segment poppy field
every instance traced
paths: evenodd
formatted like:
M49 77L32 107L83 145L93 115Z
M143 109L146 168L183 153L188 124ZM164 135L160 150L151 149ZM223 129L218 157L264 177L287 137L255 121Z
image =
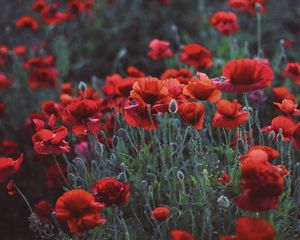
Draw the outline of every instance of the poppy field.
M0 173L0 240L28 240L36 239L49 240L245 240L300 240L300 106L300 2L296 0L279 1L269 0L32 0L25 1L14 0L2 4L0 44Z

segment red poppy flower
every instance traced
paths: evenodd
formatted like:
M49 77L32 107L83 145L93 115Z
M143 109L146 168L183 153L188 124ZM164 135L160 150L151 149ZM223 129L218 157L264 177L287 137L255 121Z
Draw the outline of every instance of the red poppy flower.
M4 73L0 73L0 91L3 91L4 90L11 85L12 82L11 81Z
M27 51L27 50L26 46L22 45L21 45L14 47L13 52L15 56L21 57L25 55Z
M52 130L44 129L38 130L38 132L33 135L32 140L34 144L34 150L38 153L43 155L56 154L60 154L65 153L70 151L71 149L68 142L65 141L66 136L67 138L68 132L66 128L67 127L62 126L54 128Z
M255 157L255 155L253 155L259 151L254 151L256 150L260 150L264 151L267 155L268 157L268 161L271 162L276 158L280 156L279 155L278 151L277 151L271 147L262 145L254 145L256 146L252 146L249 150L247 154L248 156Z
M41 107L42 109L43 114L47 117L48 117L53 114L53 116L54 114L56 118L60 117L60 114L61 108L60 104L54 101L50 100L47 100L43 102Z
M278 208L278 199L279 195L283 192L283 179L279 171L270 164L269 156L264 150L258 149L252 149L248 154L246 158L241 158L242 170L242 174L243 180L240 187L246 190L241 195L236 198L236 204L241 208L250 211L260 212L269 210L270 209Z
M180 83L185 84L187 84L191 78L192 78L193 74L192 72L184 68L178 70L174 69L168 69L159 77L163 80L171 78L173 78L177 79Z
M23 16L19 18L16 22L16 27L19 28L26 28L34 30L38 30L39 26L37 21L33 18L29 16Z
M41 56L28 59L24 64L24 68L25 70L29 70L34 68L43 67L52 67L55 61L54 56L51 55L46 57L41 57Z
M81 189L75 189L70 191L66 192L57 200L55 208L55 212L58 218L64 221L67 221L68 226L71 232L75 233L80 237L84 231L94 228L97 226L106 222L106 220L101 218L99 212L105 205L100 203L96 203L92 195L86 191Z
M185 86L183 90L183 94L192 99L195 99L204 101L206 100L210 102L215 102L219 101L221 97L221 93L219 89L217 89L216 85L209 79L207 75L199 73L199 80L198 78L194 78Z
M68 175L68 173L66 165L61 164L57 165L55 164L48 167L46 173L46 183L48 187L49 188L53 189L57 189L60 188L66 184L65 179L67 179ZM63 177L64 175L64 179Z
M202 45L193 43L195 44L191 44L183 46L183 51L180 56L180 61L194 67L196 67L200 70L203 70L209 67L213 64L212 57L212 53Z
M223 76L227 79L223 82L215 82L221 90L225 92L232 92L237 93L253 91L271 86L274 75L273 70L267 65L260 62L256 60L250 59L238 59L228 62L223 69Z
M266 220L252 217L241 217L237 220L236 225L236 235L232 236L221 236L220 240L228 240L232 239L237 240L254 240L252 239L261 240L274 240L275 236L275 231L272 225L268 222Z
M86 3L84 1L80 0L72 0L68 2L67 7L67 11L68 17L69 19L75 17L79 15L83 12L86 11Z
M284 114L289 115L293 115L297 116L300 115L300 111L298 108L297 110L298 104L295 104L293 100L285 99L281 101L283 102L281 103L274 102L274 106L275 104Z
M150 130L158 128L158 122L155 116L156 112L146 106L140 105L142 104L137 103L133 105L130 105L127 101L124 105L122 113L126 122L131 126L134 127L141 127L145 129L146 130Z
M224 185L228 184L232 184L232 181L229 176L228 173L224 172L222 176L216 180L218 181L216 182L223 183Z
M6 64L7 58L7 57L9 50L8 46L4 45L0 45L0 66L2 66Z
M37 68L33 69L29 77L29 81L28 84L30 88L34 89L47 88L56 87L58 84L57 79L58 75L58 71L57 69L53 67L54 68Z
M150 42L149 47L152 50L148 52L148 56L152 59L155 60L159 60L163 59L167 57L173 57L173 53L171 49L170 48L170 43L166 41L164 41L157 39L155 39Z
M43 223L47 223L51 222L52 218L52 211L53 211L52 207L48 201L42 200L44 201L41 201L37 204L35 206L35 213L40 221Z
M229 0L228 3L229 6L240 12L243 12L247 10L248 8L248 0Z
M291 62L289 63L288 63L282 73L284 77L289 78L297 85L300 85L300 64L296 62Z
M8 184L6 185L7 193L9 196L13 196L15 193L15 186L14 188L13 180L10 180Z
M186 98L182 95L183 91L184 85L180 83L177 79L173 78L169 78L169 79L162 80L162 81L167 89L168 87L169 97L171 97L172 99L181 100Z
M247 11L251 14L256 14L258 11L256 7L256 4L260 4L261 7L260 12L261 13L265 13L266 11L266 0L248 0L248 4Z
M56 25L68 19L68 14L64 12L58 12L59 4L55 3L53 4L49 4L45 6L41 9L41 15L42 19L46 24L51 25Z
M73 125L72 126L72 131L77 135L84 135L88 133L89 132L94 133L98 133L100 130L100 125L99 121L100 115L97 102L92 100L84 99L82 100L75 100L66 107L62 112L62 118L65 123Z
M274 101L279 102L283 101L284 99L295 100L296 98L297 97L293 94L289 92L291 91L287 88L285 87L274 87L273 86L272 91L274 95Z
M204 104L203 104L199 102L185 102L181 104L180 104L178 108L178 112L181 117L186 123L191 124L194 128L198 130L202 129L204 121L204 108L205 110Z
M170 5L172 0L157 0L161 3L159 4L166 5Z
M275 137L276 137L280 130L281 128L283 137L282 141L290 141L292 138L293 133L296 126L296 123L291 118L284 116L279 116L274 118L273 118L270 126L265 127L261 129L263 133L264 132L269 132L273 131L275 133Z
M63 93L71 95L73 94L74 90L71 83L63 83L60 88L61 88L61 93Z
M180 230L172 230L171 232L171 236L172 240L193 240L195 239L192 234L186 231Z
M157 221L158 222L162 222L170 218L170 209L166 207L158 207L154 209L151 214L151 218Z
M0 158L0 183L2 183L4 182L14 174L18 171L23 161L23 154L21 154L18 158L18 159L14 161L12 158Z
M36 11L40 11L46 6L48 5L46 4L45 0L35 0L35 1L32 5L32 10Z
M237 21L237 16L233 13L232 12L218 11L210 18L210 23L222 34L226 36L232 35L232 34L236 32L239 28Z
M140 78L145 77L145 73L139 69L133 66L129 66L127 69L128 76L131 77L136 78Z
M9 140L5 140L0 143L0 154L6 156L15 157L19 155L20 153L19 147L17 143L15 141Z
M156 78L140 78L134 83L132 87L132 91L129 98L137 100L143 107L144 107L148 105L152 106L159 103L166 102L170 99L168 89L164 84L163 82Z
M213 119L212 122L213 127L220 128L230 129L235 128L243 124L248 120L249 116L247 111L241 110L242 106L243 105L240 105L236 99L232 102L231 102L227 100L220 100L217 104L217 110Z
M106 207L108 207L115 204L119 206L126 204L129 200L130 196L129 188L130 190L130 184L126 183L124 183L113 178L105 178L98 180L93 184L92 188L92 192L97 202L104 203Z

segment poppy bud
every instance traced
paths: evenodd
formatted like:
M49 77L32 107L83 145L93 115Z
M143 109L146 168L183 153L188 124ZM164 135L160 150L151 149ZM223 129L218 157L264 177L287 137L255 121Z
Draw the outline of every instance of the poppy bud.
M277 142L281 142L283 138L282 130L280 127L279 132L280 133L278 133L276 138Z
M169 112L174 114L178 111L178 107L177 103L175 99L172 99L169 105Z
M158 222L163 222L163 221L168 219L169 217L170 219L170 212L169 208L165 207L158 207L154 209L151 214L151 218L157 221Z
M85 82L81 81L80 82L78 86L78 89L84 93L85 93L85 92L87 88L87 86Z
M183 172L179 170L177 173L177 176L178 180L183 181L185 178L185 176Z
M270 131L268 135L268 139L269 141L273 141L275 137L275 133L272 129L272 131Z
M118 181L123 182L127 182L127 177L125 172L121 172L118 176L117 179Z
M261 13L262 9L262 5L260 3L256 3L255 6L256 13Z
M228 198L226 196L222 195L217 199L217 201L219 205L220 206L224 208L229 208L230 206L230 202Z
M148 180L143 180L142 179L141 184L142 189L146 189L148 184L147 181Z
M119 137L117 136L113 136L112 139L112 143L115 148L119 147L118 146L119 141Z

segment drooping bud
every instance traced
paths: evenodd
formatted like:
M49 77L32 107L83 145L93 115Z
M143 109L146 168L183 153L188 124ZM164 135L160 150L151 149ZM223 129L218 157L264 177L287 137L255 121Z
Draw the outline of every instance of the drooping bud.
M169 104L169 112L174 114L178 111L178 107L177 103L175 99L172 99L170 103Z
M217 201L219 205L220 206L224 208L229 208L230 206L230 202L228 198L226 196L222 195L217 199Z

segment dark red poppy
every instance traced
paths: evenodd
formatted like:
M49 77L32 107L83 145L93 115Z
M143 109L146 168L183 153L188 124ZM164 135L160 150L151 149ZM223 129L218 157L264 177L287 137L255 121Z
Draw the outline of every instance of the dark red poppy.
M218 31L222 34L226 36L228 36L234 34L239 28L237 21L237 17L233 12L219 11L218 11L210 18L210 22L216 29Z
M139 69L133 66L129 66L127 69L127 72L129 77L140 78L145 77L145 73Z
M27 50L26 46L22 45L21 45L14 47L13 52L15 56L20 57L24 56L26 54Z
M171 239L174 240L193 240L195 239L192 234L186 231L182 230L172 230L171 233Z
M294 146L298 149L300 149L300 124L298 123L295 128L293 132L292 143L293 141Z
M159 60L163 59L167 57L173 57L173 53L171 49L170 48L170 44L169 42L157 39L155 39L150 42L149 47L152 50L148 52L148 56L152 59L155 60Z
M24 68L25 70L29 70L38 67L52 67L55 61L54 56L50 55L45 57L40 56L28 59L24 64Z
M155 220L160 223L161 222L162 222L169 219L170 217L170 209L166 207L158 207L154 209L151 213L151 218Z
M295 100L296 98L296 96L295 95L291 93L289 89L285 87L274 87L273 86L272 91L274 95L274 101L279 102L283 101L284 99Z
M220 89L225 92L232 92L236 93L247 92L253 91L271 86L274 75L273 71L270 66L262 63L256 60L250 59L237 59L231 61L224 66L223 71L223 76L227 79L223 82L216 82L216 83Z
M293 100L285 99L280 103L274 102L274 105L278 107L283 113L290 116L290 115L294 115L296 116L300 115L300 111L298 108L297 110L298 104L295 104Z
M9 196L13 196L15 193L15 188L13 182L13 180L10 180L9 183L8 182L6 186L7 192L7 193Z
M181 117L186 123L191 124L194 128L198 130L202 129L204 121L204 111L205 109L204 104L203 104L199 102L185 102L181 104L180 104L178 108L178 112Z
M73 95L74 90L72 84L68 82L67 83L63 83L60 88L61 88L61 93L70 94L68 95Z
M17 143L15 141L9 140L5 140L0 143L0 154L4 156L15 157L17 157L20 153L19 147Z
M23 161L23 154L22 154L15 160L14 160L11 158L0 158L0 183L2 183L4 182L14 174L18 171Z
M224 172L222 176L221 177L217 179L217 182L221 183L225 185L228 184L232 184L232 181L229 176L228 173Z
M241 12L243 12L247 10L248 8L248 0L228 0L228 5L232 8L233 8L238 11Z
M291 62L287 64L282 73L283 76L287 78L290 78L296 85L300 85L300 64L296 62Z
M213 119L212 122L213 127L220 128L228 129L232 129L237 127L243 124L248 120L249 116L248 112L240 109L243 107L240 105L236 99L232 102L231 102L227 100L220 100L217 104L217 110Z
M25 28L34 30L38 30L39 26L37 21L33 18L29 16L23 16L19 18L16 22L16 27L20 29L21 28Z
M88 133L89 132L94 133L98 133L100 130L100 125L99 118L101 117L99 111L98 105L96 101L85 99L81 100L75 100L66 107L62 112L62 117L63 121L67 124L71 124L72 126L72 131L77 135L84 135Z
M5 74L0 72L0 91L2 91L9 87L10 86L12 82Z
M195 99L204 101L206 100L210 102L215 102L219 101L221 97L221 93L219 89L217 89L216 85L209 79L207 75L203 74L199 74L199 78L194 78L190 80L188 84L184 87L183 92L183 94L190 98L191 99Z
M180 61L194 67L196 67L200 70L203 70L213 65L212 57L212 53L202 45L193 43L195 44L190 44L183 46L183 51L180 56Z
M52 215L53 209L51 205L48 201L43 200L36 204L35 207L35 213L40 221L43 223L47 223L51 222L52 218Z
M189 82L193 75L193 73L187 69L183 68L178 70L176 69L167 69L160 77L162 80L166 79L173 78L177 79L180 83L185 84L187 84Z
M263 132L269 132L273 131L275 134L275 138L281 129L282 133L283 136L282 141L290 141L292 138L294 130L296 126L296 123L289 117L283 116L279 116L274 118L273 118L270 126L265 127L260 130Z
M247 11L251 14L261 13L265 13L266 11L267 6L266 4L266 0L248 0L248 4ZM257 9L257 4L260 4L260 9Z
M220 240L254 240L252 239L261 240L274 240L275 238L275 231L272 225L268 222L266 220L252 217L241 217L237 220L236 225L236 235L230 236L221 236Z
M58 3L54 3L52 4L48 4L41 9L41 15L43 22L49 25L56 25L68 19L68 14L64 12L59 12L58 7L59 9L59 5Z
M6 105L4 103L0 101L0 117L3 117L5 113Z
M48 167L46 171L46 183L48 187L49 188L53 189L57 189L60 188L66 184L66 180L68 176L68 171L66 165L60 164L59 165L53 164Z
M36 11L40 11L45 7L47 6L47 2L46 4L45 0L35 0L35 1L32 5L32 10Z
M37 68L33 69L29 77L29 79L28 84L30 88L35 89L46 88L50 88L58 86L57 78L58 76L58 71L57 69L53 67L54 68Z
M71 232L81 236L84 231L94 228L97 226L106 222L106 220L101 218L99 210L103 209L104 205L95 201L92 195L88 192L84 190L80 189L75 189L64 193L61 197L59 197L56 203L55 208L55 212L57 217L62 220L67 222L69 228Z
M106 207L108 207L115 204L116 205L120 206L125 204L129 201L130 195L129 188L130 190L130 184L128 183L124 183L115 179L116 178L105 178L98 180L93 184L92 188L92 192L97 202L104 203Z

